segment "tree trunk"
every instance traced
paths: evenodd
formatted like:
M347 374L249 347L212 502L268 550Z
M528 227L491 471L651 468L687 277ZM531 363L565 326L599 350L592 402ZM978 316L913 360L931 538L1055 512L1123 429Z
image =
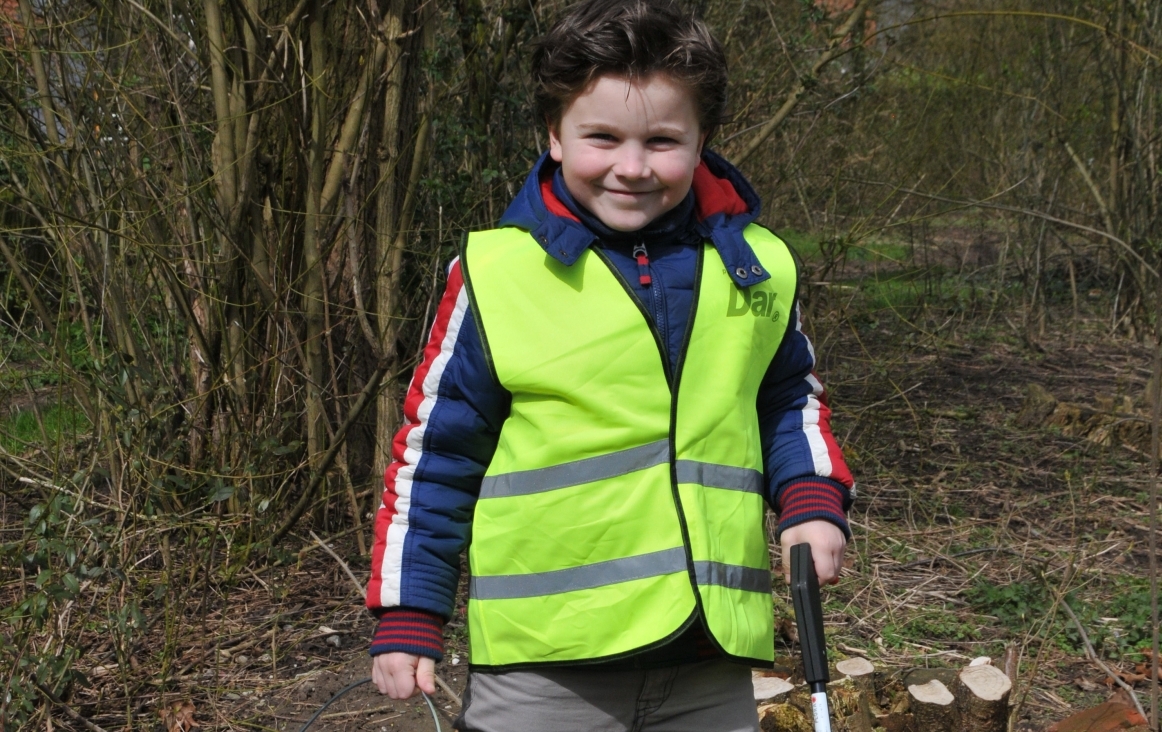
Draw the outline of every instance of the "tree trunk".
M325 448L326 420L322 391L325 382L323 349L324 327L324 273L320 249L321 220L320 209L324 172L324 159L327 143L326 132L327 95L324 90L329 71L326 57L325 20L321 1L313 0L309 13L309 31L311 54L312 89L311 134L309 145L303 245L303 288L302 297L306 337L305 342L306 432L308 456L312 469L317 470Z
M380 355L390 362L389 372L394 372L399 361L396 351L401 306L400 295L403 261L403 247L407 242L404 221L411 218L405 212L405 172L414 167L415 150L408 144L414 139L413 132L418 105L411 77L419 71L409 57L409 51L417 48L418 44L410 39L389 43L384 60L386 77L379 153L380 165L376 202L375 307ZM398 395L390 384L378 394L373 474L381 474L391 462L391 442L398 424ZM421 23L414 0L392 0L383 21L383 34L390 39L398 39L410 30L413 23Z

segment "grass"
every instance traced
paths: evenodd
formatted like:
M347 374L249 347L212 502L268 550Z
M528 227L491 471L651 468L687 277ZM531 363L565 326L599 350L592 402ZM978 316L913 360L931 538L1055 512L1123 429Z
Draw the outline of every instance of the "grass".
M34 444L52 448L63 443L73 442L91 427L85 415L71 406L57 404L39 408L40 419L38 420L36 411L30 408L20 410L0 421L0 444L7 452L22 453Z
M781 238L801 257L808 260L820 260L839 253L845 250L847 259L852 261L867 262L878 260L895 263L901 263L907 260L911 253L911 248L905 244L885 239L865 239L858 242L830 238L817 233L804 232L793 229L784 229L774 232Z

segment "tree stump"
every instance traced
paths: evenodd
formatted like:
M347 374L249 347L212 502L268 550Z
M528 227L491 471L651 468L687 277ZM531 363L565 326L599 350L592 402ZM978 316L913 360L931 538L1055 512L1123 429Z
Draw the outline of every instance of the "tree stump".
M941 681L934 679L924 684L909 686L910 706L914 719L915 729L919 732L951 732L957 728L958 715L954 696Z
M959 714L959 732L1005 732L1007 727L1008 701L1012 683L1004 672L991 665L970 666L960 672L955 685L956 704Z
M856 657L836 663L836 671L849 679L858 697L858 709L847 720L852 732L871 732L879 712L879 708L874 681L875 669L871 662L862 658Z
M836 663L836 669L839 673L851 678L856 687L862 690L872 690L872 684L875 668L871 662L863 658L854 657Z
M775 698L789 693L795 689L794 685L784 679L771 676L770 677L759 674L752 674L752 681L755 701L762 701Z

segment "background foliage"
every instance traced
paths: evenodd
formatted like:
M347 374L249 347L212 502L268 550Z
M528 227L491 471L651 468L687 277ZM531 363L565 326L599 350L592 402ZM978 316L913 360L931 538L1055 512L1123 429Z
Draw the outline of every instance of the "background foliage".
M494 224L547 141L533 114L527 72L530 43L564 6L558 0L326 3L316 0L20 0L0 7L0 444L2 664L15 669L0 700L0 725L34 723L45 701L88 683L71 662L98 639L119 658L127 699L146 682L128 670L148 631L166 628L153 682L163 684L178 668L178 627L205 587L227 585L252 567L288 561L309 529L352 538L365 554L402 392L419 352L448 265L464 232ZM1109 293L1109 328L1135 340L1155 333L1162 226L1159 177L1162 5L1144 0L887 0L857 3L778 0L691 1L725 43L731 63L733 120L712 144L749 175L766 202L762 218L807 256L805 299L813 316L880 317L845 311L841 274L850 263L907 263L875 296L906 321L934 306L979 320L1014 318L1027 348L1039 349L1052 305L1078 306L1092 291ZM1037 591L981 589L972 600L1015 617L1043 606ZM915 244L950 226L967 236L958 261L920 262ZM143 580L142 567L160 570L163 581Z

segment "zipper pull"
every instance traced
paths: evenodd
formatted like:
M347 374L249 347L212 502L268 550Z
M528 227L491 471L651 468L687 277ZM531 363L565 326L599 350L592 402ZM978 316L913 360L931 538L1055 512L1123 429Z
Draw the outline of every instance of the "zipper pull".
M640 242L634 247L633 254L637 262L639 271L639 283L644 287L650 286L652 282L652 278L649 271L649 260L647 250L644 242Z

